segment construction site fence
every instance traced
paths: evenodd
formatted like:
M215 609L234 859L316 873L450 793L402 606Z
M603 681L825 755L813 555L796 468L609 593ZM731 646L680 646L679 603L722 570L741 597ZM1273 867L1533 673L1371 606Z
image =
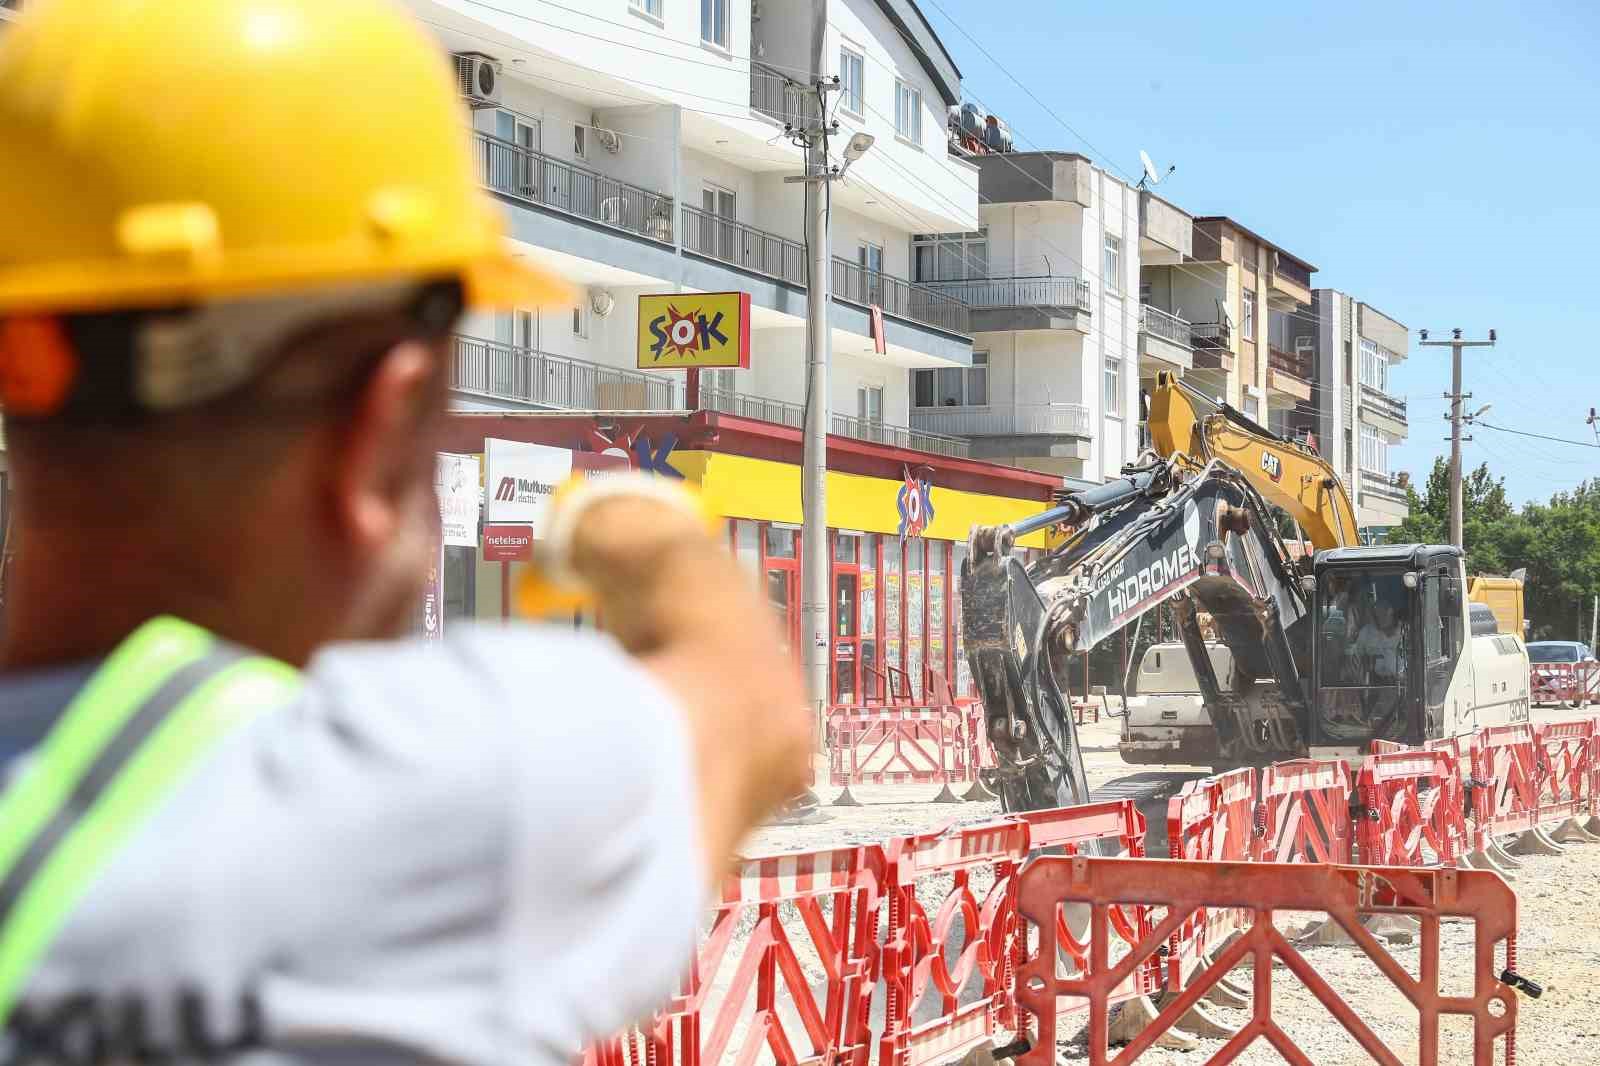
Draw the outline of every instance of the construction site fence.
M998 766L988 738L982 704L972 699L953 699L951 703L931 705L837 705L829 707L825 720L824 746L829 760L828 784L847 790L838 802L853 803L848 791L851 786L872 785L936 784L944 787L938 799L951 802L958 801L951 788L960 784L977 785L980 772ZM987 800L995 798L981 787L974 787L967 798Z
M1600 702L1600 661L1575 662L1530 663L1530 703L1537 705L1564 705L1574 708Z
M1018 1026L1014 972L1038 933L1019 922L1016 901L1019 873L1040 854L1141 856L1146 823L1131 800L1028 813L870 844L744 859L725 883L679 994L650 1023L586 1049L582 1066L714 1066L721 1063L823 1064L914 1066L951 1061L974 1049L1005 1040ZM1087 966L1090 950L1084 924L1060 915L1053 933L1067 968ZM1145 994L1160 980L1153 961L1111 993L1113 1003ZM1115 935L1130 945L1148 934L1141 909L1129 908L1114 919Z

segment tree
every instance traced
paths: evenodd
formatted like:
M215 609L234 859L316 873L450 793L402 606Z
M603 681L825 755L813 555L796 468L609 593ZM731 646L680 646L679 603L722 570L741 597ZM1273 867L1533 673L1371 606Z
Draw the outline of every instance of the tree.
M1468 573L1507 573L1510 569L1527 564L1509 557L1505 548L1516 536L1520 517L1514 510L1505 489L1503 478L1495 478L1484 464L1463 476L1463 537ZM1387 539L1389 543L1449 543L1449 503L1450 493L1449 462L1442 458L1436 460L1420 495L1413 486L1408 488L1409 515L1405 521L1392 529Z
M1510 545L1528 569L1526 596L1528 616L1533 620L1534 636L1552 639L1579 639L1581 635L1589 637L1592 598L1600 589L1600 481L1586 481L1570 492L1557 492L1547 504L1528 504L1520 517L1524 527Z

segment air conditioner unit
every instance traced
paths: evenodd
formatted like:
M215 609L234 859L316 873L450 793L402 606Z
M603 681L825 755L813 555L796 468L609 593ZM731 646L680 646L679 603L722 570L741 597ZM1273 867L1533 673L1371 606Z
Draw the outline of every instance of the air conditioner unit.
M592 117L591 123L595 137L604 149L609 153L614 155L619 153L622 143L620 135L615 131L601 127Z
M500 64L491 57L481 53L468 52L454 54L459 92L474 109L498 105L501 100Z

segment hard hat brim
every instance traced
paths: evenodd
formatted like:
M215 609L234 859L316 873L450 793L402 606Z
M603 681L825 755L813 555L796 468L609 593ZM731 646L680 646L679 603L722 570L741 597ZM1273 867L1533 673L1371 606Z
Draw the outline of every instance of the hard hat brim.
M531 265L524 259L500 250L476 259L466 269L463 276L467 306L482 310L513 310L520 307L544 306L570 301L575 288L559 276Z

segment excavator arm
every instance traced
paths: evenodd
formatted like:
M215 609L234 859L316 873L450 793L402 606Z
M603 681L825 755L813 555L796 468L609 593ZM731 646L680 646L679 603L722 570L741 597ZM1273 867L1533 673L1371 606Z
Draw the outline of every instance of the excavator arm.
M1219 460L1189 474L1174 460L1153 462L1087 492L1063 495L1058 507L1016 525L974 528L962 576L964 643L985 708L988 734L998 759L997 783L1007 810L1024 810L1087 801L1088 792L1068 698L1067 665L1071 658L1165 602L1173 601L1224 756L1242 762L1263 761L1302 748L1301 724L1307 719L1308 601L1264 499L1240 473ZM1012 553L1017 536L1064 523L1077 531L1027 570ZM1229 689L1216 677L1201 636L1197 614L1209 613L1218 636L1233 651L1235 667Z
M1163 458L1179 457L1194 466L1219 458L1239 472L1267 503L1284 510L1300 525L1316 550L1359 544L1354 508L1334 469L1309 446L1282 439L1229 405L1214 403L1169 372L1161 372L1150 395L1148 424L1155 451ZM1196 411L1196 402L1210 411L1203 416Z

